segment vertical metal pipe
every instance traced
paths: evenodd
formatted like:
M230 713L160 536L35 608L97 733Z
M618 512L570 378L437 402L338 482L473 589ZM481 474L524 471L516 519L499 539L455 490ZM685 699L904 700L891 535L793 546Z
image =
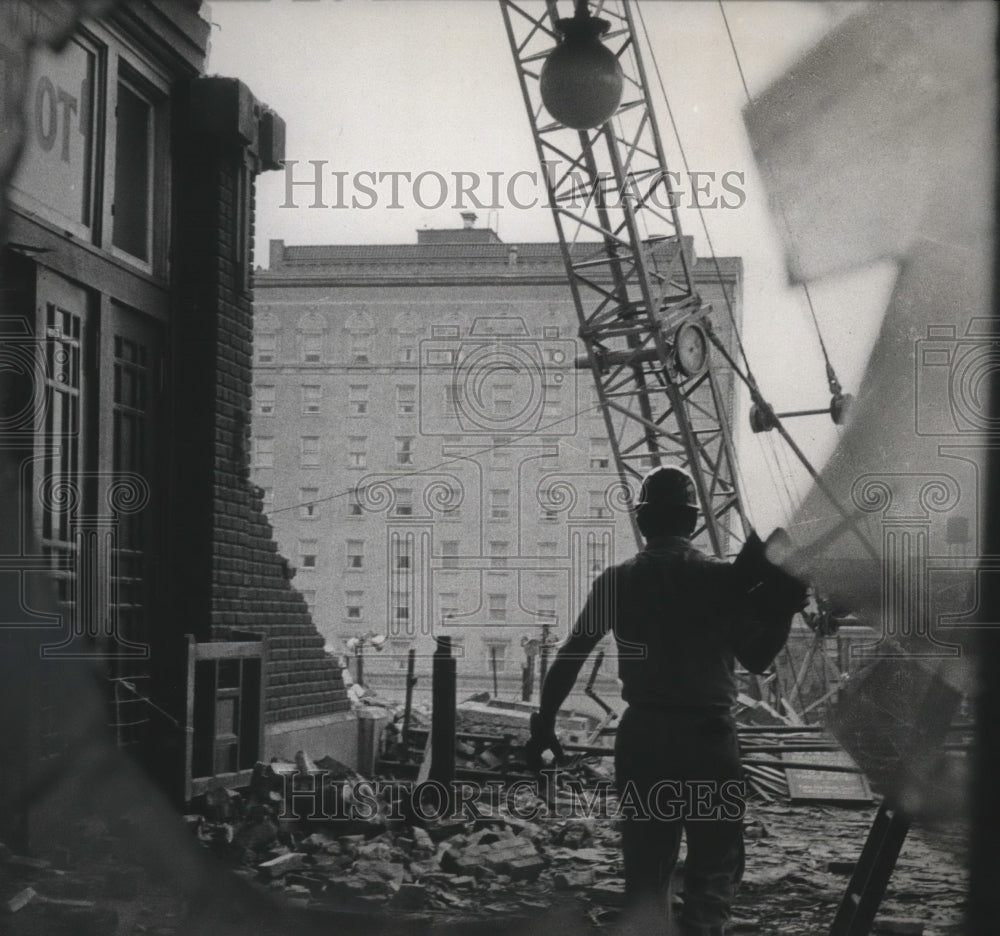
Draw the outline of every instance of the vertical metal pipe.
M542 637L540 649L540 663L539 684L541 688L544 684L548 668L549 638L549 632L550 626L547 622L542 625Z
M429 778L448 786L453 782L455 770L456 694L456 662L451 653L451 637L444 636L436 638L437 644L432 663L432 694L431 761Z
M412 707L413 690L416 684L417 680L414 674L415 670L415 649L411 648L408 652L406 681L405 686L405 700L402 731L402 761L408 761L410 749L410 731Z

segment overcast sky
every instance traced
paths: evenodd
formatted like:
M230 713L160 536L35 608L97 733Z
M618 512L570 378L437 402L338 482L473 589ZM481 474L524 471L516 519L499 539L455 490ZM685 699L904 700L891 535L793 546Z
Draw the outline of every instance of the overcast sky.
M353 189L356 172L440 173L454 189L454 173L476 173L483 181L479 199L490 202L489 173L499 173L503 186L517 171L539 169L498 3L488 0L217 0L208 7L213 26L209 71L240 78L287 122L286 159L299 161L295 179L312 178L309 160L325 160L324 171L345 173L343 202L376 203L371 207L311 208L311 191L295 188L294 207L284 207L286 178L282 172L267 173L258 184L257 263L267 265L267 242L274 237L289 244L414 243L419 227L456 227L462 223L451 201L435 211L437 189L430 174L418 193L402 178L395 202L388 184L377 185L375 198ZM750 361L763 391L778 411L827 406L829 395L818 344L801 288L789 287L775 230L749 147L740 112L747 100L718 3L644 0L641 5L690 169L716 175L710 194L738 200L718 186L724 173L746 197L737 209L708 209L703 214L716 255L739 255L745 264L744 337ZM724 6L751 96L763 90L857 4L778 1L727 2ZM888 265L811 285L813 300L833 362L846 391L857 388L895 273ZM764 533L782 520L809 482L776 436L753 436L746 428L746 399L737 406L737 442L751 516ZM504 193L498 212L479 211L479 225L491 224L506 242L555 240L548 207L518 208ZM789 420L790 431L819 466L836 444L837 429L823 416ZM670 169L682 169L678 147L658 87L653 89ZM681 222L702 257L710 254L700 217L683 199ZM522 205L541 193L523 176L514 194ZM332 206L338 199L330 181L323 200Z

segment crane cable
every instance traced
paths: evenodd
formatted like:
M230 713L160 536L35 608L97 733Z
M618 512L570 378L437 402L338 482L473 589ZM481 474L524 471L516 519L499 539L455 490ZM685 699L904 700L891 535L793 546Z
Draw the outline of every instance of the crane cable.
M741 330L737 322L731 298L725 284L721 268L701 204L696 201L696 208L709 249L709 253L721 288L725 306L737 347L743 363L744 373L734 366L734 372L747 384L753 398L761 396L742 338ZM636 1L635 6L662 96L685 171L690 175L690 166L666 88L659 62L653 51L652 45L642 6ZM746 491L748 487L740 465L740 460L735 458L733 467L741 490ZM636 48L635 55L639 54Z
M638 13L646 43L650 51L650 55L678 148L686 173L690 174L689 164L678 127L665 85L659 63L654 53L642 6L636 1L635 6ZM754 387L756 385L732 306L729 295L723 285L723 294L728 315L732 324L734 337L746 370L747 379ZM699 202L695 202L711 257L720 281L722 283L722 272L714 248L702 207Z
M830 391L835 396L841 393L842 388L832 364L815 309L808 283L803 281L801 285L814 326L824 360L827 379ZM724 6L723 0L717 0L731 49L748 105L752 101L745 75L728 19ZM793 236L783 206L778 205L778 212L790 242Z

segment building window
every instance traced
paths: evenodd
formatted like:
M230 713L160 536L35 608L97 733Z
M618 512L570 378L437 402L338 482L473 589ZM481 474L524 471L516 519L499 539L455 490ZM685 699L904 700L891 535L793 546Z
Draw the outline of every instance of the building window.
M413 489L409 488L396 488L395 514L399 516L413 516Z
M490 515L491 519L509 519L510 515L510 511L511 493L509 489L495 489L490 492Z
M431 366L453 366L456 362L456 350L453 348L436 348L432 347L427 350L427 364Z
M362 469L367 467L367 437L363 436L349 436L348 457L348 466L352 468L358 468Z
M353 365L366 365L370 364L371 337L367 334L352 334L350 340L350 360Z
M442 569L458 569L459 540L443 540L441 546Z
M408 364L413 364L416 360L416 350L411 338L401 338L398 348L397 359L399 363Z
M559 326L543 326L543 338L550 339L558 339L560 336L560 330Z
M587 559L588 571L593 574L601 572L605 564L605 555L604 544L600 542L587 542Z
M505 671L507 662L507 651L509 646L507 642L497 642L491 641L485 643L485 657L486 673L492 673L495 669L498 673Z
M507 559L509 551L509 542L505 541L490 541L490 567L493 569L502 569L507 567Z
M459 612L459 593L452 591L439 593L439 618L443 621L451 620L457 617Z
M317 541L312 539L304 539L299 541L300 566L305 569L314 569L317 565Z
M271 415L274 413L276 400L276 386L262 386L255 387L254 394L257 404L257 412L261 415Z
M556 388L552 386L546 386L544 389L543 408L542 413L543 418L555 419L561 416L562 412L562 408L561 399Z
M305 601L310 613L313 613L315 608L316 591L312 589L307 590L303 589L300 593Z
M509 464L512 451L511 446L512 441L511 436L492 436L492 441L491 456L494 464L502 466Z
M396 464L401 465L413 465L413 437L396 437Z
M302 436L300 439L300 467L318 467L320 463L321 452L320 451L320 436Z
M492 593L488 595L488 616L490 621L497 622L502 622L506 621L507 615L507 596L502 593Z
M256 351L256 358L259 363L272 363L275 361L277 349L277 335L274 333L255 334L254 340Z
M545 522L552 523L558 520L558 513L556 510L549 508L543 508L541 518Z
M391 561L394 568L398 571L409 570L412 566L412 538L408 536L393 533L390 538L390 547Z
M398 385L396 389L397 395L397 415L413 415L416 411L416 387L413 385Z
M353 517L358 517L363 516L364 512L362 501L362 492L356 489L352 489L348 495L348 516Z
M364 568L364 551L365 545L363 540L351 539L347 539L347 569L359 570Z
M589 513L591 517L600 518L607 518L611 516L611 511L607 503L603 490L592 490L588 492L589 508Z
M270 468L274 467L274 445L275 441L273 437L258 437L253 441L254 455L254 466L257 468Z
M302 359L304 363L318 363L322 362L324 337L322 333L303 333L301 337Z
M302 413L308 415L314 415L319 414L321 410L322 388L318 385L304 385L302 388Z
M367 384L355 384L349 386L348 412L352 416L363 416L368 414L368 396L369 388Z
M153 118L153 105L128 83L119 79L116 109L115 182L112 241L113 245L138 259L148 263L151 258L150 243L152 238Z
M364 592L361 590L349 590L345 592L345 615L346 619L353 622L357 622L363 620L363 600Z
M603 419L603 413L601 404L600 393L596 386L591 386L587 397L586 406L588 415L595 419Z
M404 591L393 591L391 595L391 612L393 620L397 622L408 622L410 619L410 597L408 592Z
M262 503L265 508L273 505L274 495L274 487L262 487L261 490Z
M498 384L494 386L493 395L493 405L495 413L499 415L508 415L512 412L514 392L512 384Z
M590 439L590 445L589 464L591 468L600 469L605 469L609 467L610 463L610 456L607 450L607 441L602 438L599 437Z
M319 489L311 487L309 488L301 488L299 492L299 506L300 518L305 519L316 519L319 515Z
M554 622L556 617L556 596L552 594L539 594L538 601L537 616L541 619L542 623L546 624Z

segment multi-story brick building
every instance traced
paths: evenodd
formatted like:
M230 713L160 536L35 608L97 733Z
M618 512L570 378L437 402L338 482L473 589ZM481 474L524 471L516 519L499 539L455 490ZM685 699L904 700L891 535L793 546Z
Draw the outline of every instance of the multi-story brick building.
M348 639L363 637L365 681L377 687L402 687L408 649L418 651L417 671L427 674L434 634L452 634L461 689L492 689L494 665L498 690L508 698L519 693L525 663L544 633L560 640L597 572L636 549L591 374L573 366L583 347L576 338L578 325L558 243L506 244L468 215L461 229L418 231L417 244L372 246L290 246L272 240L269 269L256 275L253 472L282 550L296 567L295 579L332 651L345 653ZM726 340L733 337L722 289L740 321L741 263L737 257L694 266L698 288L716 308L715 329ZM721 385L732 408L733 374L720 370ZM610 661L601 672L606 681L616 676Z
M23 1L0 8L0 43L6 78L0 85L0 106L5 116L1 166L10 175L19 144L24 148L0 214L6 239L0 255L0 469L5 491L0 537L3 542L0 711L29 713L0 732L10 746L0 773L0 792L8 803L34 781L33 767L71 744L92 666L100 678L114 741L139 753L173 792L191 791L194 781L222 775L234 783L267 753L294 753L306 734L325 724L325 743L313 746L351 760L351 747L329 743L350 708L340 676L290 579L249 476L252 343L252 246L255 175L280 166L285 125L238 80L203 76L211 27L197 0L115 4L104 20L81 18L82 5Z

